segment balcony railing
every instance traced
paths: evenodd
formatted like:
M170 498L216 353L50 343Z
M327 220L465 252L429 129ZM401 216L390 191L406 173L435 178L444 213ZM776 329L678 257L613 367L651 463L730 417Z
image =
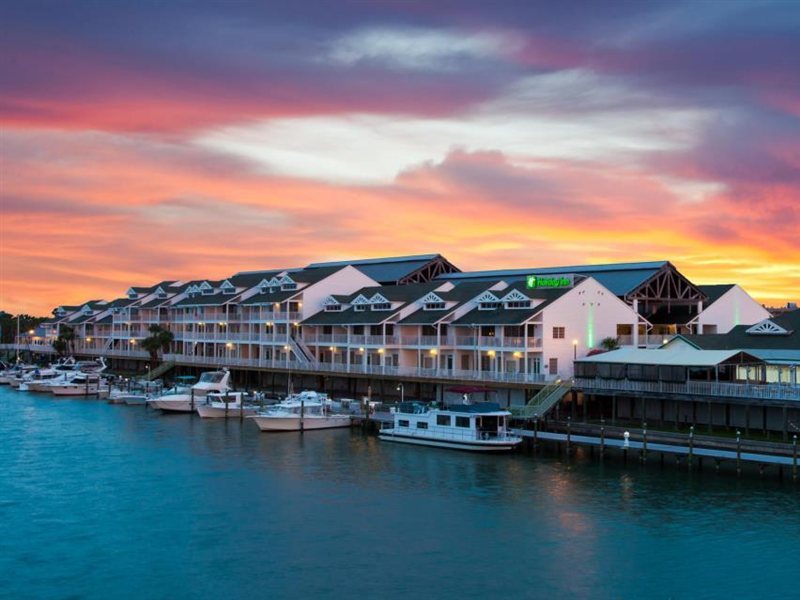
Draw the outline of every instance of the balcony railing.
M659 381L650 382L645 381L618 380L595 378L576 378L574 382L575 386L583 389L677 395L710 396L737 398L785 400L800 401L800 385L780 384L776 383L770 384L729 383L692 381L675 383Z
M371 365L349 365L338 363L301 363L297 361L276 359L272 360L208 356L195 356L179 354L165 354L164 360L174 361L179 364L197 365L263 368L303 372L326 373L387 376L439 380L496 382L505 383L524 383L539 384L553 379L553 377L539 374L509 373L463 370L433 369Z

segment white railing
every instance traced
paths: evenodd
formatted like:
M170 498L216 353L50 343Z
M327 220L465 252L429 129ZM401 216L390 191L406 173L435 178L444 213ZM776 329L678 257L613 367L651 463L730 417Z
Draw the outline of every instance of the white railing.
M439 380L503 382L508 383L527 383L538 384L551 380L550 376L519 373L503 373L493 372L419 368L372 365L332 363L305 364L298 361L274 359L273 360L207 356L195 356L179 354L165 354L164 359L180 364L193 365L204 365L259 368L326 373L406 377Z
M668 394L714 396L757 399L793 400L800 401L800 385L779 384L775 383L771 384L730 383L690 381L686 382L667 382L659 381L655 382L590 378L575 378L574 383L575 387L598 390L638 392L658 394Z

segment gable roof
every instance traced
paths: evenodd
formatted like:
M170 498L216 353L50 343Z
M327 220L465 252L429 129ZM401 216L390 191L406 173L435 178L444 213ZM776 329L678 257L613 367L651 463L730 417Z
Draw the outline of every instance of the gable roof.
M697 287L708 297L708 301L704 304L704 308L706 308L715 302L732 288L736 286L736 284L717 284L713 285L698 285Z
M422 255L416 255L367 259L317 263L312 263L306 267L307 269L338 266L336 267L352 266L374 280L381 284L400 284L415 273L435 263L441 263L443 268L447 271L458 271L458 269L450 263L441 254L426 254Z
M502 307L495 309L485 310L475 307L460 318L452 322L453 325L520 325L543 310L553 302L575 288L562 288L559 289L535 290L535 294L528 293L535 299L544 301L532 308L520 309L509 309Z
M503 270L481 271L445 274L437 278L454 281L461 280L482 280L501 279L509 282L516 281L524 281L528 275L578 274L592 277L617 296L623 296L640 286L657 273L660 269L669 264L668 261L620 263L595 265L578 265L555 267Z

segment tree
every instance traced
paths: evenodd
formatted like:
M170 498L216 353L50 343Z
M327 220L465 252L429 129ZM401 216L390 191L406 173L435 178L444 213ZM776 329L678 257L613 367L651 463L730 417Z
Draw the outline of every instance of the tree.
M609 351L618 349L620 346L620 341L618 337L607 337L600 341L600 346L605 350Z
M66 345L69 350L70 354L74 354L74 344L76 336L74 329L71 327L63 326L60 331L58 338L64 341Z
M174 339L174 334L167 329L157 324L153 324L149 328L150 335L146 338L142 340L141 344L142 348L150 354L150 358L151 366L154 366L159 360L158 352L168 352L171 344Z
M67 342L60 337L59 337L53 341L52 345L54 349L59 356L65 356L67 349Z

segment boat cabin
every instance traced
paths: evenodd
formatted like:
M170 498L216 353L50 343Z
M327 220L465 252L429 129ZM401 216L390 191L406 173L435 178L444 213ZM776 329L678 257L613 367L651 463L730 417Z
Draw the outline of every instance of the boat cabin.
M482 403L466 405L455 405L440 409L416 402L407 402L399 405L395 412L394 426L396 434L427 434L435 437L486 440L507 437L507 418L510 414L495 403Z

